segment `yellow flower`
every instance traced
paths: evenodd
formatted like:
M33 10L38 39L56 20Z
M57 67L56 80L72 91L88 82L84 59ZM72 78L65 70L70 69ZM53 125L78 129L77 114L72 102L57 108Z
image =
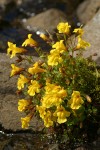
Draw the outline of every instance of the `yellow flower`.
M59 33L64 33L68 34L70 32L70 28L71 26L67 23L69 22L63 23L65 22L62 22L57 25L57 30L58 28Z
M55 52L55 53L48 55L48 62L47 60L48 64L48 65L53 66L55 66L62 62L63 60L60 55L60 54Z
M16 44L14 44L10 42L8 42L8 44L7 55L8 55L12 56L10 58L14 57L17 53L23 53L27 52L27 50L22 48L16 47Z
M47 94L43 97L42 102L42 106L48 108L52 107L53 106L57 106L61 104L63 100L59 97L58 98L57 94Z
M28 71L29 73L33 75L33 74L38 73L45 72L45 70L39 67L39 63L37 62L32 66L34 67L29 68Z
M90 43L87 42L83 40L82 39L79 35L78 37L78 45L77 43L76 49L80 49L81 48L86 49L86 47L90 47Z
M70 116L70 112L66 111L64 107L61 105L62 106L58 106L56 111L55 111L53 115L56 117L57 117L57 121L59 124L64 123L67 121L67 118L65 118Z
M46 94L52 93L53 95L56 94L57 94L57 96L62 98L67 96L67 94L66 90L65 90L60 86L53 84L48 83L50 82L46 82L45 91L46 89Z
M15 66L15 64L11 64L12 70L10 76L10 77L18 74L25 69L22 68L18 68L20 67Z
M44 124L47 128L51 126L53 126L52 115L50 111L47 111L45 117L44 115L44 119L42 120L44 120Z
M45 89L46 91L45 90L45 95L43 97L42 102L42 106L48 108L52 107L53 106L57 106L59 105L64 101L61 99L67 96L67 94L66 90L65 90L59 86L57 86L54 84L46 83Z
M82 36L84 32L82 28L76 28L76 30L75 28L73 32L76 33L77 33L77 34Z
M26 118L21 118L22 126L22 128L27 129L28 129L30 120L31 120L31 117L29 116L24 117Z
M31 84L32 85L28 86L28 93L30 96L34 96L36 94L34 93L39 93L40 92L40 88L39 90L40 86L39 83L35 80L31 80Z
M23 75L21 73L19 79L18 77L17 87L20 91L23 87L24 89L24 84L29 82L29 80Z
M22 111L26 110L26 107L31 104L31 101L30 100L20 99L18 102L18 110L22 112Z
M39 112L40 113L40 117L43 119L46 114L46 110L45 112L46 108L42 106L38 106L37 104L36 108Z
M61 41L54 43L56 44L51 45L53 46L51 47L59 51L59 53L64 53L62 52L66 51L66 48L63 42L63 40L59 40ZM50 54L51 53L54 51L51 50Z
M74 109L79 109L84 102L81 96L80 97L80 92L78 91L73 91L71 98L68 103L68 106L69 104L71 108Z
M40 36L44 41L48 41L49 39L45 34L41 33Z
M28 34L28 38L23 42L22 46L26 46L25 47L28 45L33 46L37 46L38 44L36 41L31 38L32 34Z

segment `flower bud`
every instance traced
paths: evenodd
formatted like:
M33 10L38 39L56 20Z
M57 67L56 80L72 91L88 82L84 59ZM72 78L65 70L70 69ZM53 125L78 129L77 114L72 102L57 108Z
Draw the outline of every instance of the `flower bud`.
M87 102L91 103L92 101L90 96L86 95L86 98Z

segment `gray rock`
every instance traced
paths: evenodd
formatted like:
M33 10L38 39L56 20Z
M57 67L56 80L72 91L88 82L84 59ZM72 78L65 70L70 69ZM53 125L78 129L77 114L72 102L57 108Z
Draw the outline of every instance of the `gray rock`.
M77 9L77 15L81 23L86 24L89 20L93 18L93 17L100 8L100 0L85 0L84 2L83 0L83 4L82 2Z
M0 123L4 128L9 130L9 129L14 131L19 130L21 130L21 125L20 118L24 116L25 116L25 114L18 111L17 106L18 108L18 101L19 97L16 94L16 85L17 77L13 77L11 78L9 77L11 69L10 66L11 63L15 63L14 62L15 59L11 59L4 53L0 53ZM33 118L31 124L29 125L31 125L33 130L40 130L39 127L40 125L41 127L41 125L36 118ZM37 57L34 57L34 60L37 60Z
M66 21L67 17L66 16L62 11L55 9L51 8L53 9L50 9L35 16L31 17L30 18L25 21L27 22L23 22L24 27L27 28L29 27L34 30L39 30L37 29L42 30L49 30L47 31L51 32L55 29L56 29L57 24L61 21Z
M92 20L91 20L85 25L84 29L85 33L84 35L84 39L90 43L91 45L91 47L90 48L86 48L88 49L84 52L84 56L87 57L90 55L94 55L92 54L97 53L97 56L93 56L93 58L100 66L100 11L98 11L98 13L94 16Z

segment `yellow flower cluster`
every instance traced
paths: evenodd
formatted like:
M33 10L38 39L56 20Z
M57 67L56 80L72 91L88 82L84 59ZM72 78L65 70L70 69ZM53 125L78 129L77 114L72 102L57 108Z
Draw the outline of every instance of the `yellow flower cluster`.
M65 90L59 86L58 86L54 84L47 83L45 89L45 94L42 100L42 106L48 108L52 107L53 106L57 106L61 104L63 100L61 99L67 96L67 94L66 90Z
M48 65L52 66L56 66L57 65L63 61L62 54L68 50L68 47L65 46L64 41L65 40L59 40L61 41L57 42L56 43L52 45L52 50L51 50L49 55L48 56ZM89 43L83 40L82 41L82 36L84 32L82 28L77 28L75 29L74 29L73 33L77 34L78 42L76 46L77 47L72 48L75 50L82 49L80 48L85 49L87 47L91 46L90 45ZM59 33L67 35L71 32L70 31L71 26L67 23L62 22L58 24L57 28Z
M84 32L82 28L78 28L74 29L73 33L75 34L78 40L78 42L72 50L67 41L67 39L71 32L70 29L71 27L68 23L60 22L57 27L59 34L59 39L56 43L55 40L51 43L51 50L49 54L44 61L40 63L40 61L33 63L33 60L31 64L27 69L19 67L14 64L11 64L12 69L11 74L10 76L19 75L19 77L17 83L17 87L19 92L23 92L24 94L28 96L28 100L24 99L20 99L18 102L18 110L22 112L23 111L27 112L27 116L21 119L22 124L22 128L26 128L27 129L29 125L29 123L34 113L35 112L39 112L40 119L41 118L44 122L44 126L48 127L52 126L57 123L58 124L66 123L67 124L69 118L71 119L72 116L75 115L76 111L81 108L84 104L84 100L80 93L82 92L80 91L75 90L74 81L76 74L74 74L74 62L74 58L72 54L74 50L77 50L82 48L84 49L88 46L90 46L90 44L82 39L82 36ZM23 48L22 47L25 46L32 46L36 48L39 44L33 39L32 38L32 34L29 34L27 39L22 43L22 46L21 48L15 46L17 45L10 42L8 42L8 46L7 53L10 57L11 58L15 57L15 55L19 56L25 52L27 52L27 50ZM49 37L46 36L42 34L39 36L46 41L49 41ZM86 98L89 103L91 100L88 95ZM66 84L66 80L68 80L70 84ZM65 64L66 61L69 61L68 64ZM71 86L71 91L70 89L68 86ZM24 59L24 55L22 59L23 61ZM60 73L60 79L58 78ZM66 70L70 68L72 69L68 70ZM69 59L70 57L70 60L66 60ZM25 59L27 58L26 56ZM60 68L59 66L60 63Z
M43 105L39 106L37 104L37 110L39 111L40 115L40 116L43 120L44 121L44 125L47 127L49 127L53 125L53 122L57 122L56 121L60 124L66 122L67 120L67 118L65 118L70 116L70 112L66 111L64 107L61 105L63 101L63 97L64 99L67 95L67 94L66 90L65 90L59 86L55 85L56 84L51 84L47 82L46 86L45 87L45 96L44 94L42 101L41 99L41 104ZM49 109L51 108L54 107L56 108L55 111L50 111Z
M77 28L75 29L74 29L73 33L76 33L78 36L78 42L76 48L77 49L82 49L80 48L85 49L87 48L85 47L90 47L90 43L86 42L87 41L82 40L82 36L84 32L82 28Z
M63 42L63 40L59 40L61 41L57 42L54 44L52 46L53 49L50 51L50 55L48 55L48 65L55 66L53 65L58 65L58 63L61 63L63 59L62 60L61 54L65 51L67 50Z

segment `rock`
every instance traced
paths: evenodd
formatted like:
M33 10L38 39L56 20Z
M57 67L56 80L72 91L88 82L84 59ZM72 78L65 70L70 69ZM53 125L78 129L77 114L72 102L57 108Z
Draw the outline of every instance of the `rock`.
M16 84L17 78L15 77L11 78L9 77L11 68L10 69L10 64L14 62L14 59L10 59L5 53L0 53L0 124L6 129L15 131L18 130L23 130L21 129L21 125L20 118L24 116L25 116L25 114L18 111L17 109L18 105L18 101L19 97L16 94ZM39 126L42 126L40 125L39 124L39 123L36 118L33 118L31 124L29 125L31 125L33 130L39 130ZM37 60L37 57L34 57L34 60Z
M48 137L40 132L23 131L23 132L17 131L19 132L14 133L16 132L11 132L7 134L8 133L4 133L0 135L0 150L59 150L58 145L56 142L56 140L55 142L53 137L50 141L49 137ZM53 144L51 143L54 142Z
M7 0L1 0L0 1L0 6L4 6L7 2ZM11 0L8 0L9 1Z
M83 38L87 41L90 42L91 46L92 47L88 48L87 49L84 53L84 56L87 57L94 54L95 53L97 53L97 56L93 56L93 59L97 61L96 62L100 65L100 9L97 14L93 17L93 19L88 22L85 26L84 29L85 33Z
M35 16L31 17L30 18L25 21L27 22L23 22L24 27L26 28L30 26L31 29L36 30L40 29L43 30L49 30L47 31L51 32L55 29L56 29L57 24L62 21L66 21L67 19L67 18L63 12L59 10L53 8L51 9L50 9Z
M5 6L3 5L9 4L9 3L14 1L16 4L21 4L22 2L22 0L0 0L0 6Z
M77 9L77 15L79 19L82 24L86 24L88 21L92 19L95 14L96 14L100 7L100 1L98 0L86 0L82 3L81 3Z

